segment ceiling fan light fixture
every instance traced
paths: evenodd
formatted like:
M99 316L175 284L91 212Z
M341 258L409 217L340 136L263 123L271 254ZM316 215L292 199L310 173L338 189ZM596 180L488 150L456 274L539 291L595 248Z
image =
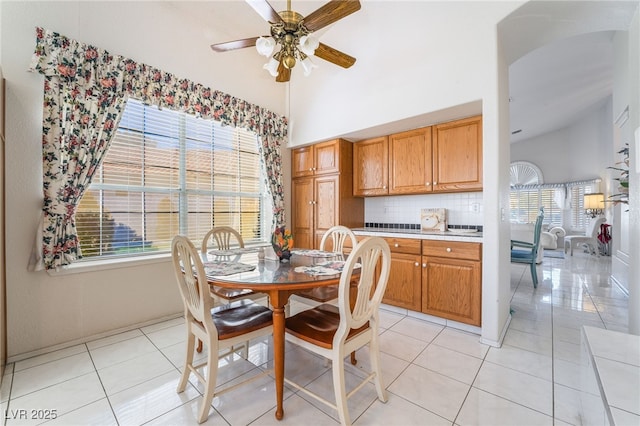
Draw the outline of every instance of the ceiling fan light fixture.
M301 66L302 66L305 77L310 75L313 69L318 67L315 63L314 64L308 56L301 61Z
M274 50L276 44L275 40L271 37L259 37L256 41L256 49L260 55L267 57L271 56Z
M290 69L291 69L295 66L296 62L296 58L293 55L289 54L285 54L285 55L282 60L283 65L287 68Z
M315 51L319 46L319 41L317 38L310 35L302 35L299 40L299 47L300 51L309 56L314 55Z
M356 62L355 58L320 42L315 32L320 30L352 14L361 8L360 0L327 0L325 4L305 16L291 9L291 0L287 0L287 9L282 11L278 12L269 4L270 0L245 0L270 26L270 35L251 37L211 45L211 49L216 52L225 52L254 46L259 54L268 58L268 62L262 66L275 78L276 82L282 83L290 81L291 73L297 62L301 63L305 76L309 75L316 66L308 57L314 56L344 68L349 68Z
M279 73L278 72L279 61L274 58L276 57L271 57L269 61L265 65L264 63L263 68L269 72L272 77L277 77Z

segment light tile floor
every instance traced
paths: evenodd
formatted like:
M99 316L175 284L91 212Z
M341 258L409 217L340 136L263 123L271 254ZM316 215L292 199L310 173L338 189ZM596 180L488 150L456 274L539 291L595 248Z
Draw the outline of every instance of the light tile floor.
M370 384L348 401L351 417L356 425L579 425L579 382L580 326L584 324L621 331L627 330L627 297L610 280L610 258L577 253L565 259L545 258L538 271L542 281L534 291L528 266L512 264L511 285L513 317L501 349L479 344L479 336L386 310L381 310L381 359L389 397L386 405L377 401L374 387ZM184 394L175 391L182 366L185 333L182 318L167 321L7 365L0 391L4 424L117 425L196 425L195 417L203 390L194 377ZM336 412L290 388L285 391L285 418L279 422L274 419L275 403L273 379L264 377L250 385L242 387L214 399L207 424L218 425L333 425L338 423ZM286 376L332 399L331 371L320 358L288 344L286 358ZM233 355L220 360L218 384L226 385L270 367L272 356L271 339L252 343L249 360ZM358 354L358 367L347 364L347 382L350 386L368 365L368 357L364 348Z

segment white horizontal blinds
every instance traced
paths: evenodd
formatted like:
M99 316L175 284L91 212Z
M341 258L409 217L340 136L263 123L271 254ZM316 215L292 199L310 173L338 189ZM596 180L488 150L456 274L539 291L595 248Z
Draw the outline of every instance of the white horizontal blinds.
M538 191L522 190L523 191L516 190L512 190L510 194L510 204L511 216L510 221L518 223L530 223L535 222L538 210L539 200Z
M227 225L240 230L246 242L261 239L261 177L256 135L240 129L222 128L212 120L204 120L186 114L144 105L136 100L129 98L118 129L103 163L81 203L76 216L83 257L112 256L168 250L174 235L182 232L197 243L212 226Z
M570 188L571 206L571 228L577 230L586 228L588 218L586 217L584 209L584 202L585 186L581 185L577 185Z
M226 126L222 126L216 122L186 116L186 147L185 158L186 166L185 181L187 205L188 236L199 241L208 230L215 226L230 226L239 231L246 243L261 240L261 183L260 162L256 135L249 132Z
M522 223L534 223L539 212L539 207L544 207L544 218L543 223L548 224L562 224L562 211L554 200L555 189L512 189L510 193L511 222Z
M562 211L556 203L554 199L555 195L555 189L539 189L540 204L544 209L544 218L543 223L551 225L552 224L560 226L562 223Z

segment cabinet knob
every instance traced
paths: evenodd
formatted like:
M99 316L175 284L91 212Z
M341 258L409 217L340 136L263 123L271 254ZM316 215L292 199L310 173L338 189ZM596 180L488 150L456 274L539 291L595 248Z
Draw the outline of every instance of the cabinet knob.
M312 170L315 171L317 170L316 167L313 167Z
M398 248L399 246L398 242L397 244L396 242L394 245L395 248Z
M308 204L311 205L313 204L313 201L309 201Z
M425 184L426 186L430 186L430 182L426 182Z
M426 268L427 264L425 263L423 263L422 266L424 268Z
M451 252L453 250L449 247L447 247L446 250L447 252Z
M387 188L385 184L384 186L383 184L382 189L386 189Z
M436 183L434 180L433 185L437 185L437 181Z
M419 262L415 262L415 266L418 267L419 266Z

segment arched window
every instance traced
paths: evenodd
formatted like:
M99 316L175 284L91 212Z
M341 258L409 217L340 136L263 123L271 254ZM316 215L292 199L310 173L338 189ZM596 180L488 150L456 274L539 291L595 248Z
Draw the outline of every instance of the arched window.
M542 173L539 167L532 163L525 161L516 161L511 163L510 168L510 182L511 188L510 199L511 221L519 223L533 223L537 216L540 207L544 207L545 211L544 223L555 223L560 224L562 220L562 215L561 210L554 201L554 189L539 187L544 183Z
M513 161L510 166L510 186L529 185L540 184L544 183L541 170L535 164L525 161Z

